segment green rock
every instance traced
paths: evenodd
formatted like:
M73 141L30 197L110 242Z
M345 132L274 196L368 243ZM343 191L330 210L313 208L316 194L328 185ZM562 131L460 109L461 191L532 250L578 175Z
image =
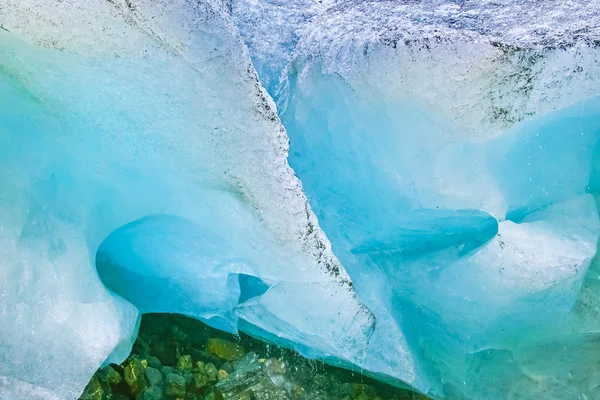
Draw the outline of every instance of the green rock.
M165 378L166 383L165 392L168 396L179 398L184 398L186 385L185 379L183 376L173 373L169 373Z
M219 381L224 380L229 378L229 373L226 371L221 369L221 370L218 371L218 379Z
M178 359L177 364L177 369L181 371L191 371L193 367L192 357L189 355L183 355Z
M101 384L97 376L95 374L86 387L83 393L79 400L102 400L104 392Z
M163 397L163 392L161 388L157 386L146 387L142 392L141 395L137 397L137 399L142 400L161 400L165 397Z
M159 369L163 366L162 365L160 361L157 357L153 356L150 356L147 358L148 366Z
M152 367L149 367L145 369L145 376L147 381L150 386L162 387L163 383L163 377L161 372L157 369Z
M111 386L115 386L122 382L123 379L121 375L112 365L108 365L100 370L99 373L100 380L106 383Z
M196 372L206 373L205 365L202 361L198 361L196 364Z
M218 357L227 361L233 361L237 360L241 358L245 355L245 351L243 347L237 344L221 339L216 338L212 338L207 341L206 348L210 353Z
M208 377L208 376L201 372L197 372L193 374L192 378L192 382L190 386L195 393L201 393L205 390L208 385L210 381Z
M218 370L214 364L210 363L205 366L205 367L206 374L209 378L211 381L216 381L217 379L218 374Z
M131 392L134 396L142 392L142 391L147 385L145 377L145 371L144 367L142 363L139 359L134 357L129 360L125 366L124 371L124 377L125 381L129 387Z

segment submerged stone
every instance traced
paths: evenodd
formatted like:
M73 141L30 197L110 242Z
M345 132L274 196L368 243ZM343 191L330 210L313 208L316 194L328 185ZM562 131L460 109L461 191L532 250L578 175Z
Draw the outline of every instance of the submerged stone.
M218 376L218 370L214 364L210 363L207 363L205 367L205 372L208 377L211 381L216 381Z
M237 360L244 356L245 352L244 348L238 344L234 343L224 340L216 338L212 338L207 341L206 348L210 353L220 358L228 361L232 361Z
M192 358L190 355L184 355L180 357L179 358L177 362L177 369L181 371L191 371L193 367L193 363Z
M147 381L150 386L161 387L163 386L163 376L160 370L157 369L153 367L149 367L145 369L145 376Z
M186 391L186 382L184 377L178 374L170 373L165 376L165 393L170 396L181 398L185 397Z
M124 368L124 379L129 387L131 392L134 396L138 394L147 386L147 382L145 376L145 369L140 359L133 357L126 364Z
M100 379L104 381L111 386L115 386L122 382L123 378L119 372L111 365L108 365L100 370L98 374Z
M81 397L81 400L102 400L105 398L103 397L104 391L99 380L95 375L85 389Z

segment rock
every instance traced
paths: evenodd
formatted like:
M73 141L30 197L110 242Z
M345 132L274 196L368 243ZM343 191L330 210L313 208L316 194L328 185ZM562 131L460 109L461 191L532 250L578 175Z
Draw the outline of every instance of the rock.
M79 400L103 400L104 391L98 378L95 374L86 387L83 393Z
M147 386L144 371L143 365L139 359L134 357L129 360L125 366L124 371L124 377L125 381L129 387L131 392L134 396L138 394Z
M218 379L219 381L224 380L229 378L229 373L226 371L221 369L221 370L218 371Z
M132 353L138 354L144 356L148 354L150 350L150 345L144 340L140 337L138 335L138 337L133 346Z
M196 372L200 372L205 373L205 366L204 362L200 361L199 361L194 365L196 366L195 370Z
M161 369L162 365L160 361L157 357L153 356L149 356L147 359L148 365L150 367Z
M210 363L205 366L205 370L206 374L212 382L217 380L218 372L218 371L214 364Z
M261 368L257 354L253 352L249 352L237 362L234 365L234 371L244 370L244 371L260 369Z
M100 370L98 373L100 380L106 383L111 386L115 386L122 382L123 379L121 375L112 365L108 365Z
M238 360L245 355L245 351L243 347L237 344L221 339L216 338L212 338L207 341L206 348L210 353L222 359L229 361L233 361Z
M181 371L191 371L193 367L192 357L189 355L184 355L180 357L179 358L177 362L177 369Z
M161 370L164 376L165 376L173 372L173 369L170 367L163 367Z
M282 360L274 358L272 358L265 361L264 365L266 369L266 370L269 375L285 375L286 371L286 364Z
M161 372L157 369L152 367L149 367L145 369L145 376L149 385L152 386L162 387L163 383L163 376Z
M290 392L293 398L297 399L303 397L305 393L305 391L303 387L297 384L293 384L291 388Z
M274 384L264 371L260 368L253 368L251 364L248 369L238 369L228 377L229 379L220 380L215 386L222 392L224 400L246 400L250 399L257 400L289 400L287 394L274 385Z
M186 382L184 377L180 375L173 373L169 373L165 378L166 385L165 389L165 393L169 396L179 398L183 398L185 395Z
M153 386L145 388L142 392L141 395L137 397L137 399L142 400L161 400L164 398L162 388L158 386Z
M210 382L209 378L202 372L195 372L192 376L192 381L190 385L191 389L196 393L202 393Z

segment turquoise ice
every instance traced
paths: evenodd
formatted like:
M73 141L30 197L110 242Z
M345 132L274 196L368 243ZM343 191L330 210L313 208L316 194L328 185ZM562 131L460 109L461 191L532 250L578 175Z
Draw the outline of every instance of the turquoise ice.
M592 399L600 397L597 358L600 327L600 265L595 257L600 231L597 202L600 185L600 77L598 1L427 2L274 0L190 1L60 1L0 0L0 335L0 397L14 399L75 399L100 365L125 358L135 337L140 312L178 312L232 333L238 330L398 385L408 385L436 399Z
M0 1L0 157L1 167L0 222L0 398L77 399L96 369L105 361L119 361L129 354L140 312L159 311L179 312L199 318L218 328L236 332L239 326L236 308L242 302L247 320L261 314L277 325L277 336L292 345L344 359L360 358L375 323L371 314L356 298L347 274L334 255L307 202L297 178L287 164L288 140L270 99L259 84L248 57L224 8L218 3L136 2L134 6L97 0L82 5L78 2ZM276 329L258 319L247 330L260 334ZM306 309L303 298L311 304L324 293L319 308ZM274 296L287 305L283 310L268 302ZM291 284L302 297L289 297ZM300 333L313 331L317 325L321 329L306 337Z

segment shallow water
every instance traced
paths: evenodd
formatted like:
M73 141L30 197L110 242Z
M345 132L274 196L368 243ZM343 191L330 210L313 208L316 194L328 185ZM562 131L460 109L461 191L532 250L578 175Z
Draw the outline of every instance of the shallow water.
M177 314L145 314L142 319L139 334L129 358L119 365L111 364L97 371L79 400L124 400L128 399L143 400L176 399L197 400L206 399L241 400L318 400L322 399L359 400L391 400L428 399L423 395L375 381L359 373L329 366L318 360L309 360L292 351L262 342L244 334L234 335L216 330L197 320Z

